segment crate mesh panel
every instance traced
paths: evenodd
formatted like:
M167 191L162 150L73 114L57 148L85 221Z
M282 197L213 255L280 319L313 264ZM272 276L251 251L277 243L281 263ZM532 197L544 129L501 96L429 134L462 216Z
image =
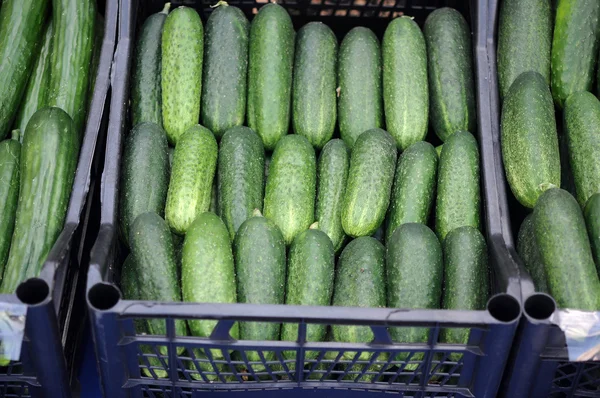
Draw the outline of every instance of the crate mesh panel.
M552 388L552 396L560 397L563 396L586 397L600 397L600 363L584 363L560 362L555 373Z
M27 384L23 383L13 382L7 382L5 383L0 383L0 397L13 398L27 398L31 397Z

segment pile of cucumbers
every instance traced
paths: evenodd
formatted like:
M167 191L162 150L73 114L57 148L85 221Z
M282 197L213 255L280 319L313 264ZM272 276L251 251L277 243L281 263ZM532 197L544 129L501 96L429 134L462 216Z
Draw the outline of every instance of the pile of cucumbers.
M9 137L0 143L0 293L12 294L23 280L38 276L51 249L63 229L84 130L84 124L94 85L103 33L103 20L97 13L95 0L3 0L0 10L0 140Z
M499 87L502 99L501 138L504 167L510 189L519 203L532 212L525 217L518 234L517 249L533 279L538 291L551 293L559 307L595 311L600 310L600 281L598 275L600 264L600 100L591 92L595 78L600 38L600 2L584 0L557 0L555 10L547 0L505 0L501 3L497 54ZM600 83L595 92L600 94Z
M478 144L472 134L477 130L470 28L460 12L446 7L431 13L422 30L410 16L391 20L381 43L372 31L361 26L350 30L339 47L335 33L321 22L310 22L296 33L286 9L274 3L263 6L250 23L241 10L220 1L204 25L194 8L181 7L148 16L139 33L134 56L130 104L133 129L125 137L121 172L119 225L121 240L131 250L120 272L123 298L135 300L405 308L484 310L489 293L486 243L482 235ZM238 323L230 330L233 338L245 340L297 340L297 324ZM333 326L329 337L336 341L369 342L374 338L369 327ZM176 323L178 335L210 337L215 321L197 320ZM393 339L404 342L427 342L428 330L421 328L394 328ZM138 332L165 335L164 321L137 322ZM466 344L468 329L444 332L441 342ZM307 341L323 341L328 337L326 326L308 325ZM425 141L430 123L444 146L439 149ZM435 212L435 234L428 226L432 207ZM215 360L224 357L213 350ZM249 360L260 360L256 352Z

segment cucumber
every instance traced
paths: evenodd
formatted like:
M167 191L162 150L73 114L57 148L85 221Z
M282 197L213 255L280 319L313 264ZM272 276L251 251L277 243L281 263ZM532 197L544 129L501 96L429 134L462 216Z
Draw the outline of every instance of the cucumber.
M555 186L559 187L561 180L561 171L557 132L552 98L548 87L543 77L538 72L527 72L520 75L512 85L506 97L502 108L501 123L501 140L503 160L507 179L512 192L518 201L524 206L533 208L541 194L550 187Z
M588 92L579 92L570 96L565 103L564 112L564 122L567 139L569 156L576 189L576 197L581 207L585 207L588 200L592 195L600 191L600 101L592 94Z
M264 150L261 138L247 127L241 127L230 128L223 136L220 143L218 162L218 213L228 228L232 241L241 224L252 215L254 209L262 209L264 189Z
M597 269L600 262L600 192L591 196L585 208L584 213L588 234L590 241L593 256Z
M204 38L203 27L200 17L194 9L182 6L171 12L166 18L163 28L161 54L161 90L163 123L169 142L174 145L182 134L189 128L197 124L199 120L202 86L202 77Z
M163 123L162 114L161 73L161 45L163 26L171 3L167 3L162 11L151 15L144 21L137 39L133 61L131 91L131 114L133 127L142 122L152 122L162 127Z
M441 154L443 148L443 144L435 147L436 153L438 157L438 161Z
M480 189L479 154L476 140L469 132L457 132L451 136L444 145L439 162L439 168L436 205L436 232L441 242L443 242L447 234L454 229L463 226L471 226L480 230Z
M316 192L316 162L314 150L306 138L299 135L290 135L282 138L277 145L273 153L265 190L264 209L264 215L275 223L281 231L287 245L291 244L295 236L309 227L314 220L314 209Z
M405 223L416 223L427 224L433 202L434 203L437 172L438 156L433 146L427 142L421 141L410 146L399 158L396 169L387 220L386 236L387 243L397 227Z
M321 22L310 22L299 29L297 37L293 77L292 112L292 117L294 132L307 138L310 143L317 149L321 149L332 137L335 129L337 114L337 79L336 74L338 45L336 37L330 28Z
M201 122L219 138L228 130L233 127L242 125L245 120L247 81L249 34L249 23L243 12L238 7L228 6L226 2L221 1L211 14L207 22L205 37L206 43L204 59L201 106Z
M328 142L323 148L319 156L318 165L318 184L315 215L316 221L319 221L319 229L325 232L332 241L336 252L340 250L345 240L346 236L342 227L341 218L342 201L346 187L349 164L349 151L343 140L339 139L335 139Z
M356 141L351 156L347 184L342 203L342 225L345 233L353 237L372 235L379 227L383 221L389 204L397 155L395 142L388 133L380 129L372 129L360 135Z
M444 290L442 300L442 308L450 310L484 310L489 296L489 278L487 246L484 237L478 229L468 226L455 229L448 234L444 243ZM440 334L440 342L454 344L468 344L470 329L460 328L444 328ZM461 354L450 354L456 357Z
M47 24L40 50L34 63L19 108L14 124L14 128L18 128L21 132L25 132L27 124L33 114L45 105L49 80L50 68L50 58L53 33L52 23L51 21Z
M566 308L590 311L597 311L600 307L600 283L593 259L584 219L580 208L577 202L568 192L558 188L551 188L541 195L533 213L534 234L546 271L549 289L559 308Z
M564 103L571 94L581 91L591 91L598 52L598 43L600 31L600 3L595 0L559 0L557 5L551 56L551 84L554 101L561 109Z
M12 139L5 140L0 143L0 275L2 275L8 257L12 236L14 229L19 191L20 171L20 163L21 145L19 141L19 130L14 130Z
M427 45L429 86L430 94L430 115L431 123L438 137L444 142L453 134L458 131L476 132L476 117L475 94L472 65L471 33L468 25L463 16L453 8L442 8L434 11L427 17L424 27L424 32Z
M181 235L185 233L197 216L207 211L210 207L213 182L217 164L218 148L214 135L207 129L200 125L195 125L188 129L179 139L174 152L172 173L169 184L165 208L166 219L173 231Z
M530 213L523 221L518 233L517 244L517 251L521 258L535 285L536 291L540 292L549 293L545 266L542 261L538 246L535 240L533 220L533 213Z
M382 69L381 50L378 38L370 29L362 27L355 27L345 36L340 46L338 58L338 119L340 136L351 150L360 134L370 129L383 127Z
M100 62L103 39L104 39L104 28L105 22L103 16L96 12L96 18L93 49L92 55L90 72L88 76L88 93L86 106L86 110L89 112L92 104L94 93L96 79Z
M20 166L20 187L15 224L9 256L0 288L1 293L13 294L20 283L29 278L38 276L47 256L63 228L77 163L80 139L72 120L66 112L58 108L48 107L34 113L26 129L21 151Z
M291 19L287 11L281 6L275 3L271 3L262 7L252 21L250 32L247 105L247 123L263 140L264 147L268 150L273 150L280 139L287 134L289 126L294 48L294 40L295 34Z
M28 78L40 45L43 39L44 22L47 15L49 0L6 0L1 3L0 14L0 88L0 140L4 139L9 132L27 84Z
M209 207L209 211L214 213L218 213L218 183L217 178L213 178L213 182L211 190L211 199Z
M498 81L501 99L506 97L509 89L516 78L523 72L532 71L540 73L548 86L550 82L550 74L553 16L550 2L546 0L531 0L527 1L515 0L504 0L500 5L498 29L498 42L497 57Z
M127 245L129 241L130 227L133 222L141 213L154 212L161 216L163 215L166 201L170 175L170 169L167 149L168 145L164 129L153 123L147 122L136 125L126 138L123 151L123 162L121 179L119 220L121 236Z
M414 143L425 139L428 128L429 100L427 68L427 55L425 39L418 25L411 17L403 16L390 22L385 32L382 43L383 65L383 96L386 126L388 131L394 138L398 149L403 151Z
M95 0L52 0L52 9L53 39L50 61L50 70L47 105L62 109L70 115L73 120L76 131L83 136L85 126L90 67L92 59L95 26L97 13Z

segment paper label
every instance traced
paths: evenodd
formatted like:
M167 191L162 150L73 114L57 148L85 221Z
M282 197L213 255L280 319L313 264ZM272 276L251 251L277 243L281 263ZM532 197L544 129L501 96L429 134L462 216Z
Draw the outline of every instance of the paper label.
M5 365L12 360L16 361L20 359L21 348L24 336L27 306L23 304L11 303L0 303L0 365Z
M600 313L567 309L554 313L550 319L554 324L558 325L565 335L569 360L573 362L596 361L600 360Z

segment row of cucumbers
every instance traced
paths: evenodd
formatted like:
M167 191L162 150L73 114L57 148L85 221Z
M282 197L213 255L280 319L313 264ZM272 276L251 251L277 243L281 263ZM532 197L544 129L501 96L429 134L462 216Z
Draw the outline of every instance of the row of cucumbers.
M97 13L95 0L4 0L0 9L0 140L13 128L12 136L0 143L0 293L13 293L23 280L37 276L62 229L72 188L89 100L88 92L93 88L102 37L103 23Z
M551 293L559 307L587 310L600 310L600 281L598 275L600 268L600 101L591 93L597 61L600 41L600 2L584 0L558 1L554 11L546 0L521 1L503 0L500 13L498 51L498 76L502 100L501 138L504 167L509 185L516 199L525 207L534 211L524 219L519 231L517 248L539 291ZM562 119L562 129L557 129L557 119Z

